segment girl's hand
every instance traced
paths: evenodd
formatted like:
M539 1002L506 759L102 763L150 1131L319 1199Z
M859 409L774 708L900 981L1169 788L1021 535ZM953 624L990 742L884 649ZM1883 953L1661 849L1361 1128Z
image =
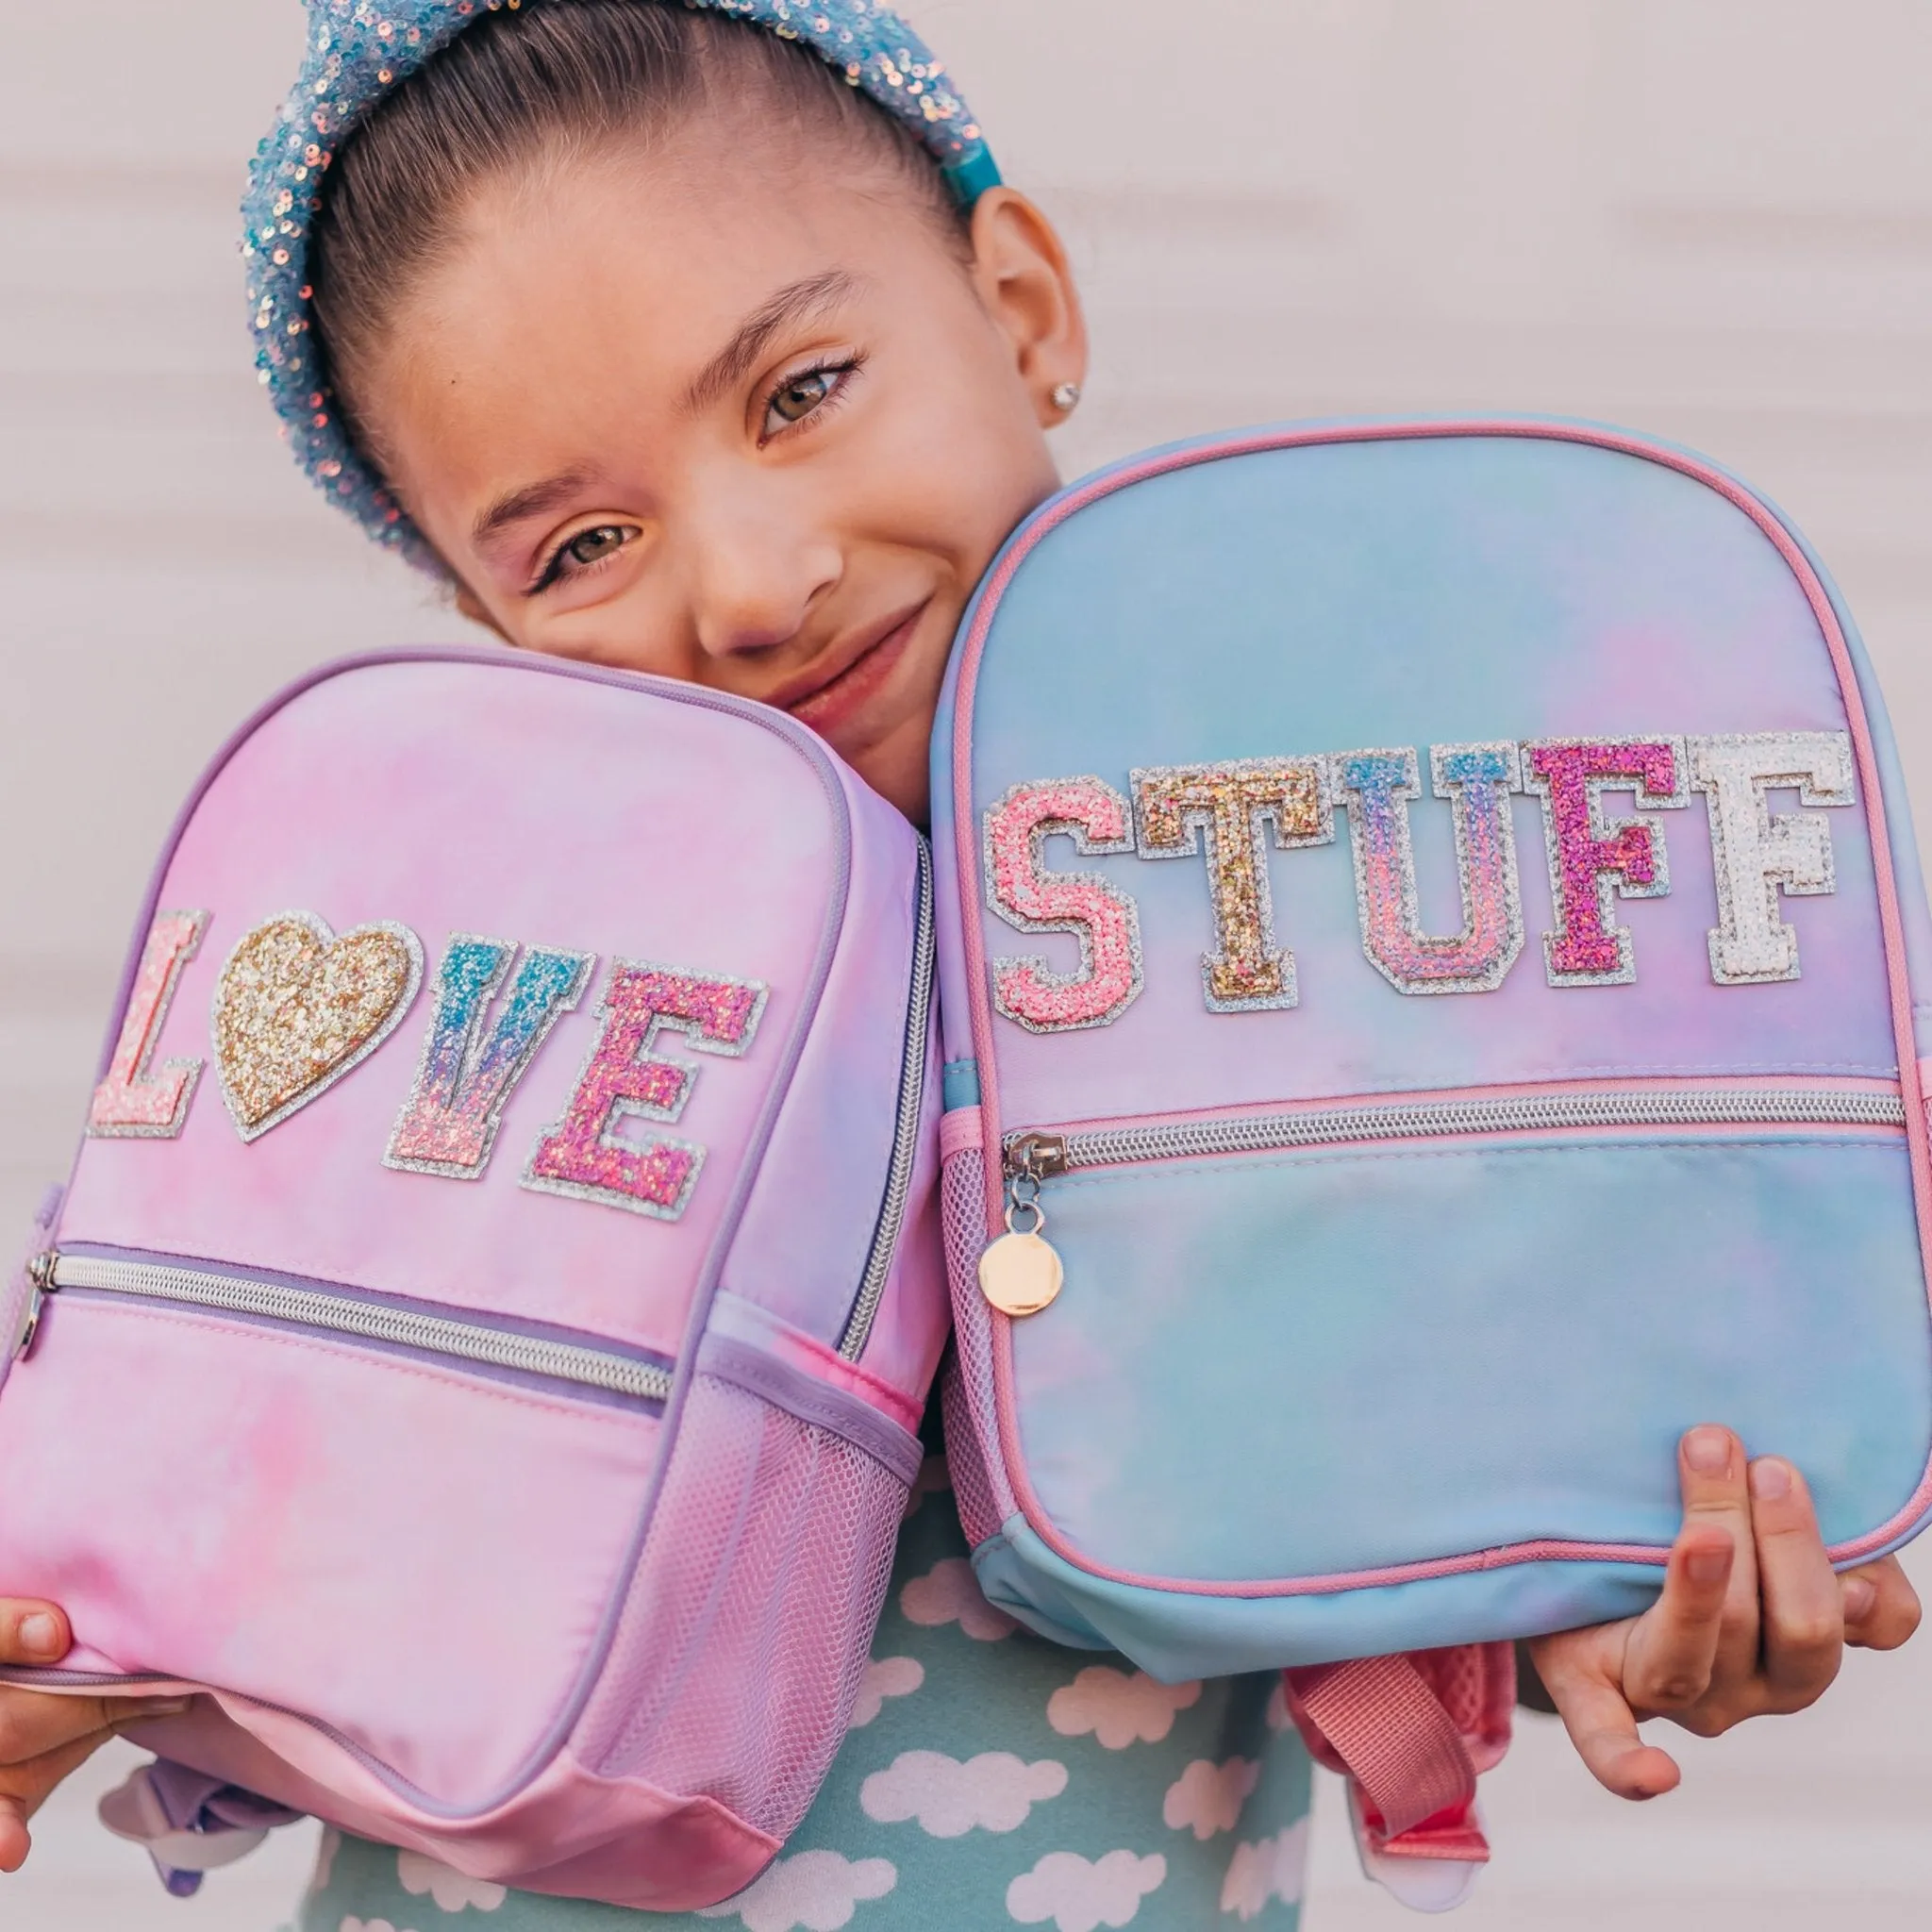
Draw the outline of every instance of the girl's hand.
M46 1694L0 1685L0 1874L19 1871L29 1851L28 1821L58 1783L126 1724L188 1708L188 1700L140 1700ZM71 1644L71 1632L62 1612L51 1605L31 1601L0 1599L0 1666L44 1668L58 1662Z
M1807 1490L1792 1465L1769 1456L1747 1465L1741 1443L1727 1430L1705 1424L1689 1432L1678 1445L1685 1524L1672 1551L1659 1600L1641 1617L1532 1640L1535 1665L1587 1767L1607 1790L1632 1800L1658 1796L1679 1783L1679 1768L1667 1752L1641 1740L1638 1724L1665 1715L1699 1736L1715 1736L1750 1716L1797 1711L1812 1704L1835 1679L1845 1643L1884 1650L1903 1645L1920 1623L1920 1600L1893 1557L1838 1575L1830 1568Z

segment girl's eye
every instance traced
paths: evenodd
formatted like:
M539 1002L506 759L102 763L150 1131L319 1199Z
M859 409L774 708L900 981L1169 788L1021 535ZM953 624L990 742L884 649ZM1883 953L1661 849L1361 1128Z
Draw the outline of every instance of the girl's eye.
M815 413L834 399L857 365L856 359L834 365L816 367L789 377L769 396L762 433L767 441Z
M526 594L535 595L611 558L642 533L639 525L608 524L582 529L553 551Z
M577 565L588 566L600 561L616 552L636 532L631 526L605 525L581 532L563 546L563 556Z

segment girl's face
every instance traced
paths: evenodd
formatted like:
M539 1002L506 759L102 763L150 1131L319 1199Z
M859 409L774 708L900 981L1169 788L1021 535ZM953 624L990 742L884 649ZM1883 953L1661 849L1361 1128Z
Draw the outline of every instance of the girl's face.
M358 383L360 408L400 495L459 580L461 608L522 647L692 681L783 708L816 730L885 796L917 820L926 812L928 736L952 635L974 585L1011 526L1057 484L1041 426L1058 419L1052 390L1084 375L1085 330L1061 248L1041 216L1009 190L989 192L974 213L970 263L903 184L828 145L819 161L760 140L735 146L701 123L651 151L557 159L478 199Z

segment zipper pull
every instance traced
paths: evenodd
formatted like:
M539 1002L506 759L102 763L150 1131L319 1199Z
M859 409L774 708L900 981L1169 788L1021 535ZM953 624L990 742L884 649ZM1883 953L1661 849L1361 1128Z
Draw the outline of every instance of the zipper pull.
M15 1360L25 1359L30 1353L38 1334L46 1297L56 1290L55 1273L59 1257L57 1252L49 1251L33 1257L26 1267L29 1293L23 1326L13 1352Z
M1066 1170L1065 1142L1057 1135L1028 1134L1020 1137L1007 1147L1007 1232L988 1245L978 1262L978 1276L983 1295L992 1307L1013 1319L1036 1314L1053 1303L1063 1286L1064 1269L1058 1252L1042 1237L1046 1217L1039 1200L1041 1179ZM1015 1224L1023 1216L1029 1222L1024 1229Z

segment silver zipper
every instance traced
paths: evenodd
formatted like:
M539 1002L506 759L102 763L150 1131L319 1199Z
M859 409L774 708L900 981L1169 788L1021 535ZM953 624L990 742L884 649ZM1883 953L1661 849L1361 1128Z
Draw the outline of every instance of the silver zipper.
M1807 1088L1713 1088L1643 1091L1598 1091L1444 1101L1414 1101L1058 1133L1022 1130L1004 1141L1006 1173L1037 1180L1077 1170L1225 1154L1274 1152L1324 1145L1554 1129L1713 1126L1829 1126L1905 1128L1905 1099L1896 1092Z
M53 1253L37 1257L32 1271L37 1295L20 1354L32 1341L40 1299L65 1290L80 1290L244 1315L421 1351L487 1367L520 1372L649 1401L667 1402L674 1387L672 1371L615 1352L504 1330L309 1289L155 1262Z
M935 973L934 895L931 857L925 840L918 840L918 888L913 968L891 1154L883 1201L858 1293L838 1350L842 1359L857 1360L863 1351L888 1281L903 1223L918 1152L918 1131L923 1108L930 1016Z

